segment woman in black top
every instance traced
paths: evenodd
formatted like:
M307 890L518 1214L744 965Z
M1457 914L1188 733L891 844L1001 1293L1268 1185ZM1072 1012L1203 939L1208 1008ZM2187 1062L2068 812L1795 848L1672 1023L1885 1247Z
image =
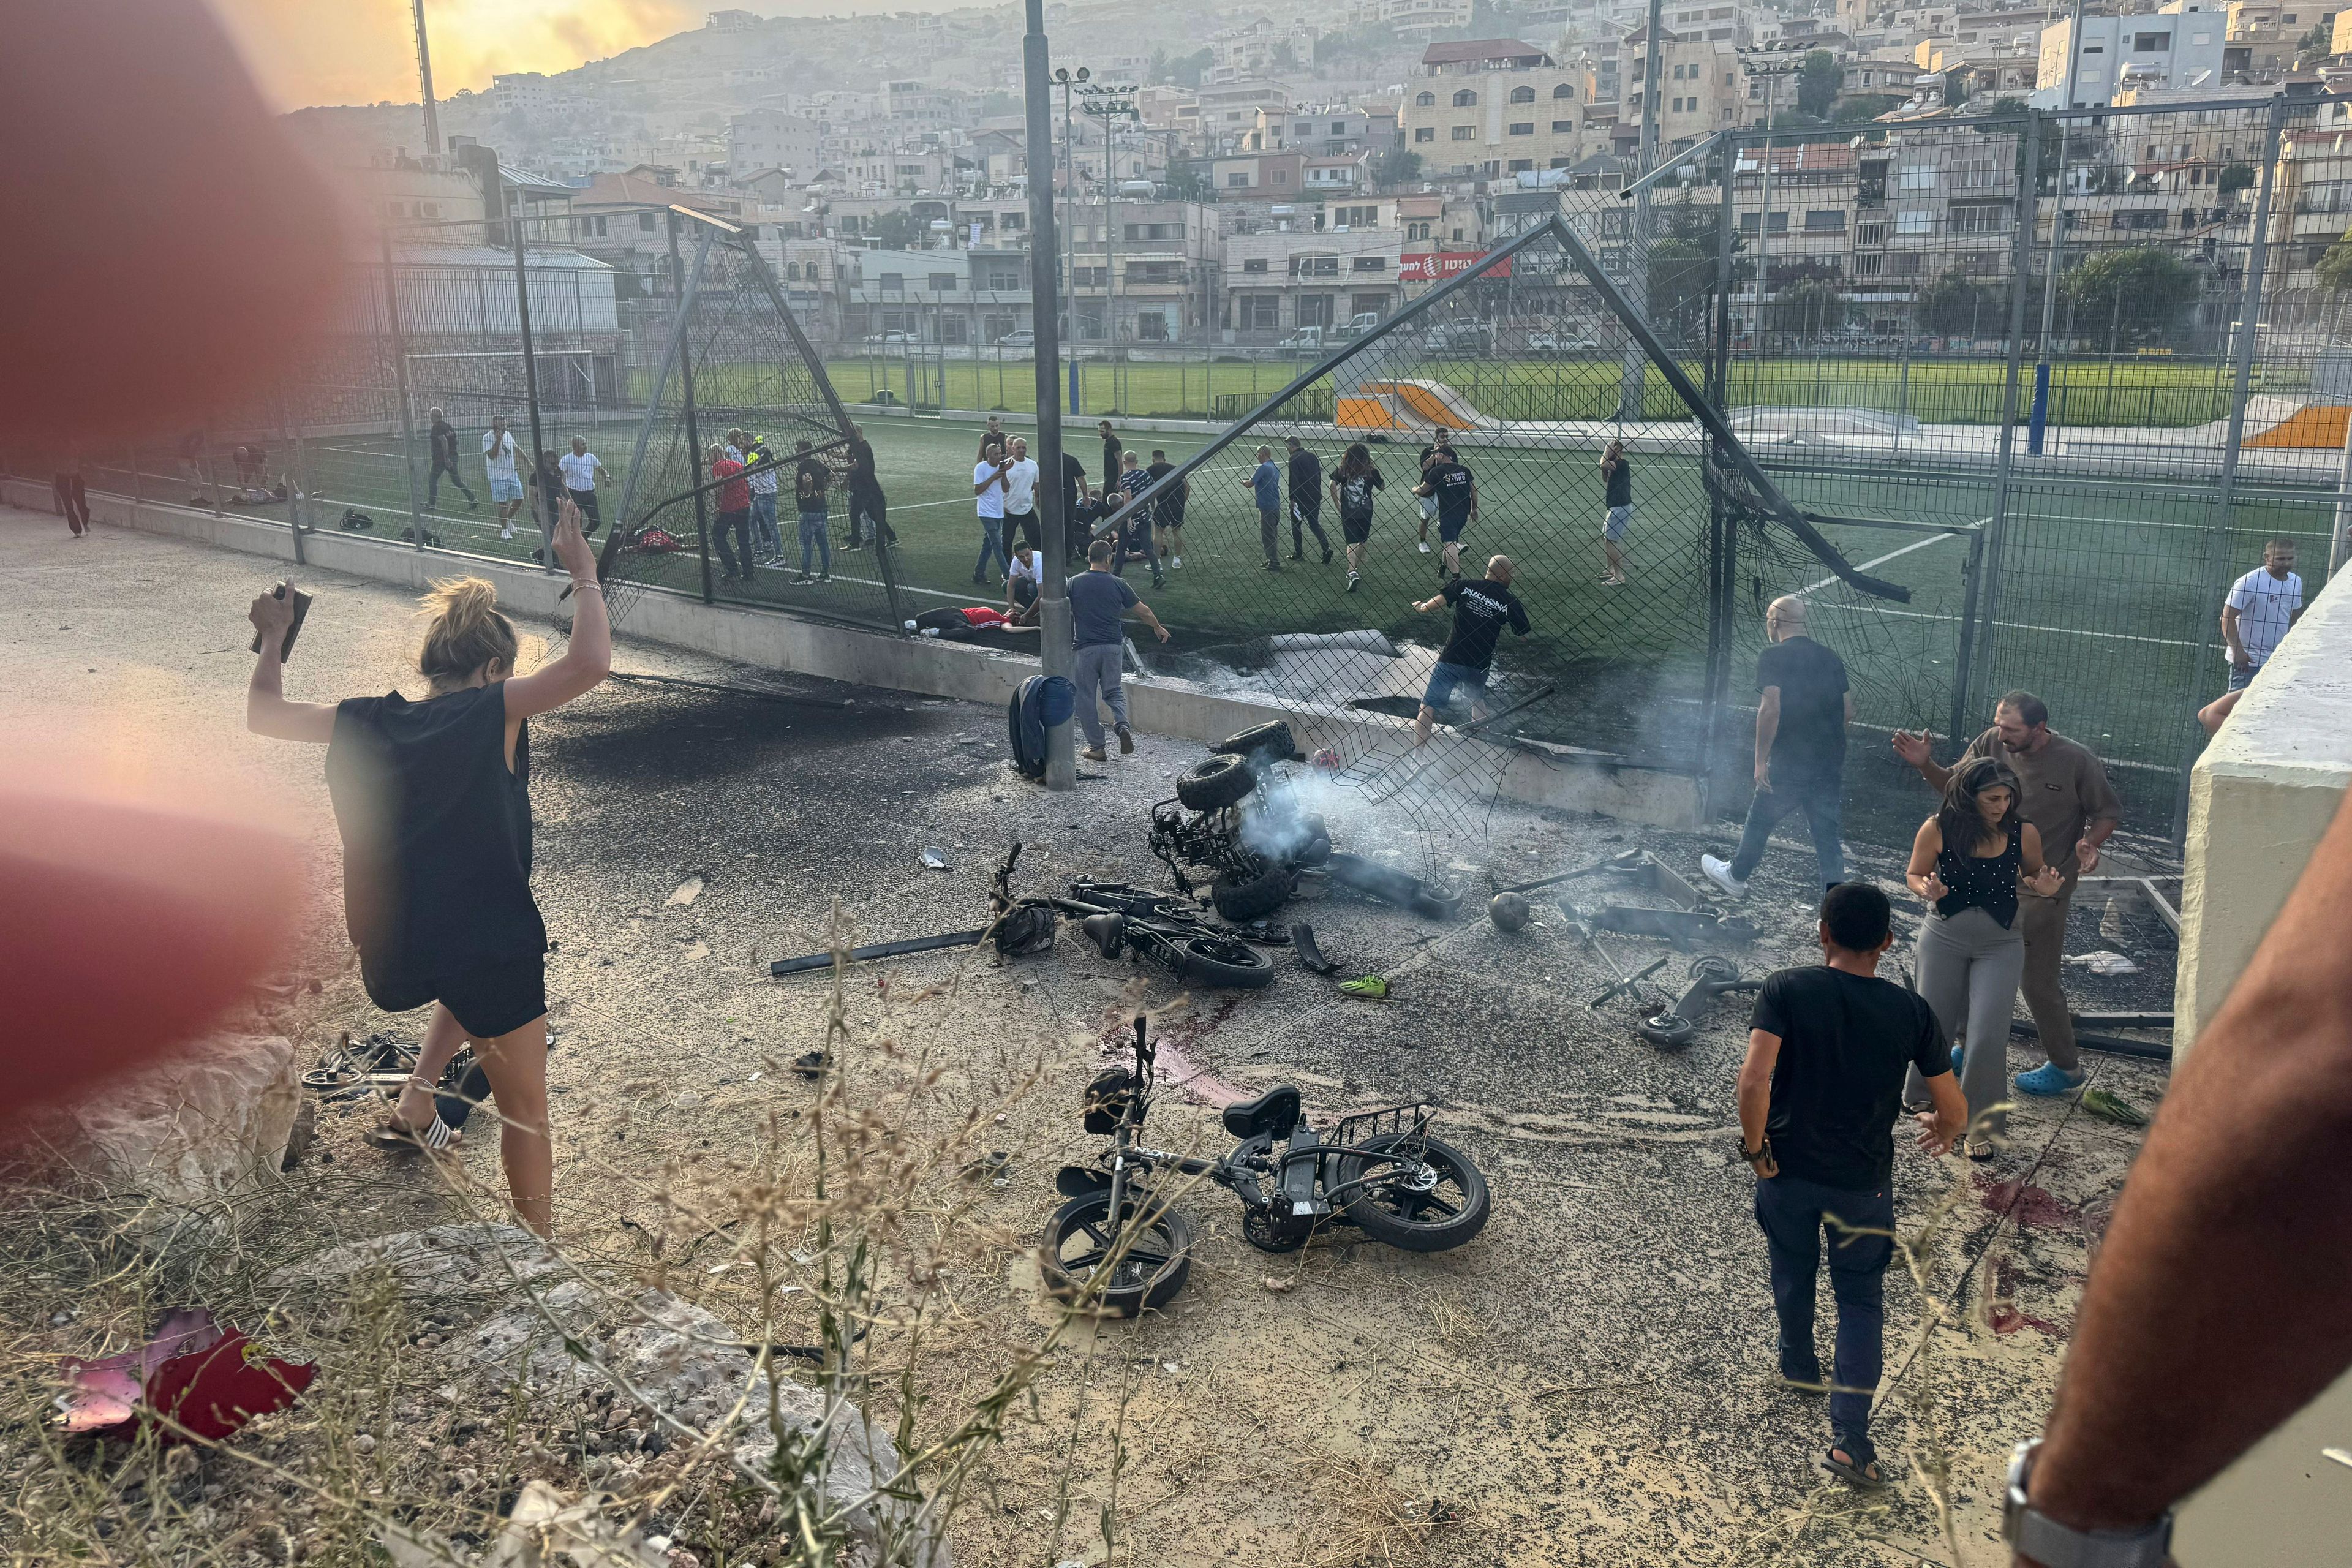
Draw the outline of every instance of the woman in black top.
M1385 487L1383 477L1372 461L1364 442L1351 443L1330 477L1329 487L1339 515L1348 570L1347 592L1358 591L1373 515L1374 495Z
M1916 987L1955 1045L1952 1058L1971 1111L1968 1152L1973 1159L1989 1159L2006 1118L1989 1110L2008 1099L2007 1039L2024 960L2024 935L2016 920L2021 885L2046 897L2057 893L2063 879L2043 861L2039 832L2019 816L2019 783L2015 773L1994 759L1982 757L1953 771L1941 806L1917 831L1906 883L1932 907L1916 940Z
M394 1013L435 1005L415 1067L386 1129L439 1149L455 1137L435 1112L434 1093L445 1065L471 1039L500 1115L503 1164L518 1216L537 1234L550 1234L552 1172L546 1092L545 930L529 887L531 856L527 718L556 709L600 683L610 668L610 625L576 507L564 500L552 543L572 578L576 613L566 652L529 676L513 676L518 640L488 583L474 577L438 581L424 602L430 620L418 664L430 687L422 702L395 692L330 704L289 702L283 695L281 653L292 603L264 594L249 610L262 646L248 691L247 727L265 737L327 745L326 772L344 852L346 919L370 999Z

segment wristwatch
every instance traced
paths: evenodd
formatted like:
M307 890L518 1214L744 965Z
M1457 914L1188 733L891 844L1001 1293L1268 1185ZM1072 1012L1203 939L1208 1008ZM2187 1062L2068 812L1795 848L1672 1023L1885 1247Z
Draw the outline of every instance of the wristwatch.
M2002 1536L2014 1552L2046 1568L2161 1568L2168 1553L2173 1521L2169 1510L2147 1526L2129 1531L2080 1531L2057 1521L2035 1509L2027 1498L2031 1474L2042 1440L2038 1438L2017 1445L2009 1468Z
M1769 1151L1769 1137L1761 1140L1756 1149L1751 1152L1746 1145L1743 1133L1738 1141L1742 1160L1752 1166L1765 1158Z

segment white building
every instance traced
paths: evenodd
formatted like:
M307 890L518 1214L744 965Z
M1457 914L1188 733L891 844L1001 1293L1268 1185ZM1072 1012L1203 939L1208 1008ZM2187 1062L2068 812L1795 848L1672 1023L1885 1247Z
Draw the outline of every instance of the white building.
M549 78L542 72L494 74L490 94L500 112L537 112L553 108L557 100L556 89Z
M2065 94L2070 52L2074 58L2071 108L2104 108L2126 86L2181 89L2217 84L2222 74L2226 16L2208 0L2171 0L2158 13L2119 16L2084 16L2080 39L2074 37L2071 17L2042 28L2033 108L2058 109Z
M737 178L763 168L787 168L805 180L815 174L823 155L824 126L814 119L777 110L757 110L731 117L729 123L729 167Z

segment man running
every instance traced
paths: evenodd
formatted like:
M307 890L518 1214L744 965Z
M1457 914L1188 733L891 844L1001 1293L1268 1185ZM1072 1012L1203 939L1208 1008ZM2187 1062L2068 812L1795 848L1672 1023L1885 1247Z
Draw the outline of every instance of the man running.
M1606 513L1602 533L1605 569L1602 583L1606 585L1624 585L1627 582L1624 567L1623 542L1633 519L1633 510L1630 468L1622 440L1612 440L1606 447L1600 468L1604 483Z
M428 439L433 470L428 479L427 510L437 505L437 483L445 473L466 498L469 510L477 510L478 504L472 491L464 484L457 467L458 447L456 430L445 418L443 409L436 406L428 411L430 425Z
M592 538L602 522L597 490L599 484L609 482L610 475L588 447L584 438L573 437L570 452L559 458L557 464L568 496L582 515L583 537Z
M1462 532L1479 517L1476 486L1470 470L1451 454L1451 447L1437 447L1423 474L1423 481L1415 493L1434 500L1442 551L1438 574L1442 582L1458 579Z
M1347 593L1355 593L1359 587L1372 522L1375 494L1385 487L1384 478L1371 460L1366 444L1358 441L1348 447L1328 482L1339 510L1348 567Z
M491 499L497 506L502 541L514 538L511 518L524 501L523 488L517 466L517 446L502 415L493 415L489 429L482 438L482 450Z
M1419 468L1424 476L1433 460L1441 457L1449 461L1458 460L1450 442L1450 428L1442 425L1435 427L1430 442L1419 450ZM1418 546L1420 553L1431 553L1428 540L1429 527L1437 511L1434 498L1417 489L1415 493L1422 496Z
M1454 610L1452 634L1439 654L1415 721L1416 747L1426 744L1439 710L1450 704L1455 689L1465 689L1472 693L1474 722L1487 716L1485 696L1496 645L1506 624L1517 636L1527 637L1531 627L1523 605L1508 589L1514 568L1509 558L1497 554L1489 560L1485 579L1465 583L1457 576L1443 584L1440 594L1412 606L1424 615L1449 604Z
M1289 558L1294 562L1304 561L1302 529L1311 531L1319 542L1322 563L1328 564L1334 557L1328 540L1319 523L1324 478L1318 458L1305 449L1299 437L1294 435L1286 438L1288 485L1293 550Z

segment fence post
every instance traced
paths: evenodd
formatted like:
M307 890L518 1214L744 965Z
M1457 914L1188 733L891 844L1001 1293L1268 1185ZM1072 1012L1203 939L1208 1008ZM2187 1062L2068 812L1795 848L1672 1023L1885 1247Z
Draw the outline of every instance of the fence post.
M2028 120L2017 187L2017 230L2012 243L2009 336L1999 406L2000 418L1992 510L1981 527L1983 549L1980 570L1972 574L1964 595L1950 726L1955 741L1967 728L1972 675L1990 684L2000 594L2015 442L2018 386L2022 360L2026 302L2042 142L2051 121L2036 113Z
M385 307L385 321L394 358L396 392L404 446L404 461L409 501L410 529L415 549L423 551L425 531L418 479L415 470L412 395L409 381L404 336L402 326L388 231L380 231L381 251Z
M2242 445L2246 405L2259 331L2275 179L2289 100L2283 94L2272 100L2264 134L2263 152L2244 281L2240 296L2238 336L2233 345L2232 392L2215 504L2215 516L2199 585L2200 592L2219 584L2227 565L2231 512ZM2172 836L2176 845L2185 841L2189 794L2189 773L2201 745L2201 734L2190 731L2177 786ZM2211 637L2209 632L2199 642L2200 658Z
M290 464L287 471L288 518L295 561L299 564L308 564L304 542L307 489L301 457L301 447L293 407L295 400L286 396L281 387L277 398L281 440L287 441Z
M678 247L679 218L675 212L667 214L674 300L678 315L675 335L681 377L681 402L686 423L692 470L696 477L692 493L696 515L703 601L708 605L715 603L706 492L700 481L704 458L694 397L689 321L688 318L683 268ZM698 282L708 247L707 239L698 249ZM654 395L657 400L660 389L656 385Z
M1709 485L1708 557L1708 635L1698 768L1700 821L1712 820L1712 793L1718 728L1735 638L1731 624L1736 600L1737 524L1728 517L1714 487ZM1737 213L1735 178L1739 142L1736 135L1725 132L1720 149L1720 191L1713 334L1706 363L1706 397L1720 412L1728 415L1727 372L1733 268L1732 261ZM1714 459L1721 464L1725 458L1718 446L1710 447Z
M516 273L518 318L531 443L529 462L533 479L525 492L534 498L531 505L542 539L541 563L543 574L554 571L552 499L548 493L550 487L539 469L544 445L529 301L522 195L517 190L510 213L511 235Z

